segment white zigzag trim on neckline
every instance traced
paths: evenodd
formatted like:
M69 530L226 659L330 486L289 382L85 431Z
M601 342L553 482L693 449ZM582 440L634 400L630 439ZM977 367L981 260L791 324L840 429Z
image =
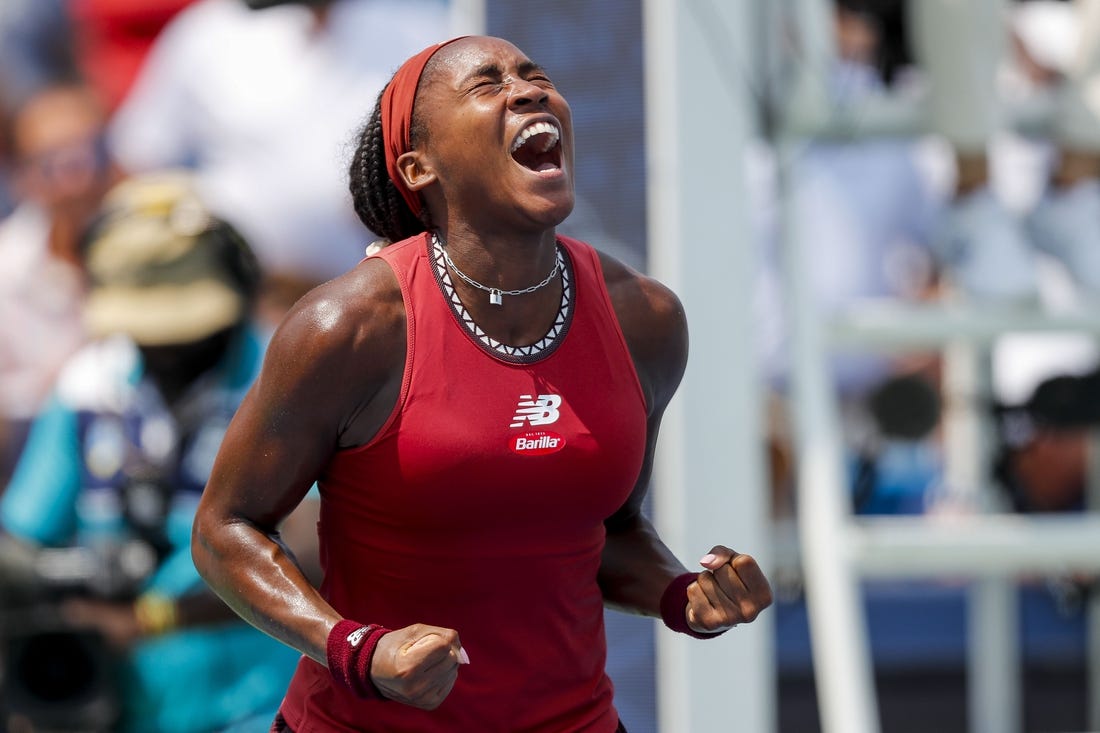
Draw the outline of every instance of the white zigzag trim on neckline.
M446 265L441 244L438 238L433 237L433 257L437 273L444 289L444 294L466 329L488 349L505 357L527 359L536 357L553 346L561 335L568 321L573 299L571 272L566 263L561 244L557 245L556 252L558 269L562 278L562 297L557 316L549 331L537 342L528 346L511 346L489 337L473 319L459 298Z

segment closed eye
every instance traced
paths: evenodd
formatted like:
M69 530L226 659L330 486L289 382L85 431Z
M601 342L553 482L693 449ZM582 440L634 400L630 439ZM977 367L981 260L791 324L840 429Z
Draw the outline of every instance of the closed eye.
M494 93L503 87L503 82L499 79L484 78L484 79L475 80L468 84L466 93Z

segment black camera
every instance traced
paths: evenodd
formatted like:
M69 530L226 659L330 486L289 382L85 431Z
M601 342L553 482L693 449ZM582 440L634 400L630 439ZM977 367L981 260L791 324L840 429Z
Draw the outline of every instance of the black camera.
M111 545L34 550L22 548L24 571L5 587L4 611L0 616L0 705L7 730L49 731L53 733L90 733L111 730L118 717L120 706L115 670L116 654L96 630L71 627L59 609L66 598L91 597L109 600L132 600L156 565L156 552L146 541L133 539Z
M121 707L116 671L119 659L102 635L93 629L73 627L60 612L66 599L83 598L127 602L135 600L167 551L163 531L169 491L160 482L131 480L121 491L123 517L129 530L125 537L106 537L65 548L33 548L8 538L0 545L0 650L0 711L3 729L56 733L105 733L114 729Z

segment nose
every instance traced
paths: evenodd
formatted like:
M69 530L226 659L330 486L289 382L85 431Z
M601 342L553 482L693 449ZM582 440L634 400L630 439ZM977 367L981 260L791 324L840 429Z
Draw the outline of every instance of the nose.
M517 109L533 105L545 105L549 99L549 94L547 90L528 80L522 79L512 79L509 95L509 104L513 109Z

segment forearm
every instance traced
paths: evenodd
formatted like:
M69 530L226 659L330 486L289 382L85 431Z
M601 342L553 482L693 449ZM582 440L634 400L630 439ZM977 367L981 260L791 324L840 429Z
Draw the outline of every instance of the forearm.
M688 571L661 540L650 522L638 514L634 519L615 527L609 527L598 576L598 580L607 606L623 612L656 617L660 617L662 595L674 578Z
M342 618L320 595L281 543L254 525L243 521L197 521L193 532L192 551L196 567L215 593L244 620L273 637L297 649L322 665L326 664L326 642L329 631Z

